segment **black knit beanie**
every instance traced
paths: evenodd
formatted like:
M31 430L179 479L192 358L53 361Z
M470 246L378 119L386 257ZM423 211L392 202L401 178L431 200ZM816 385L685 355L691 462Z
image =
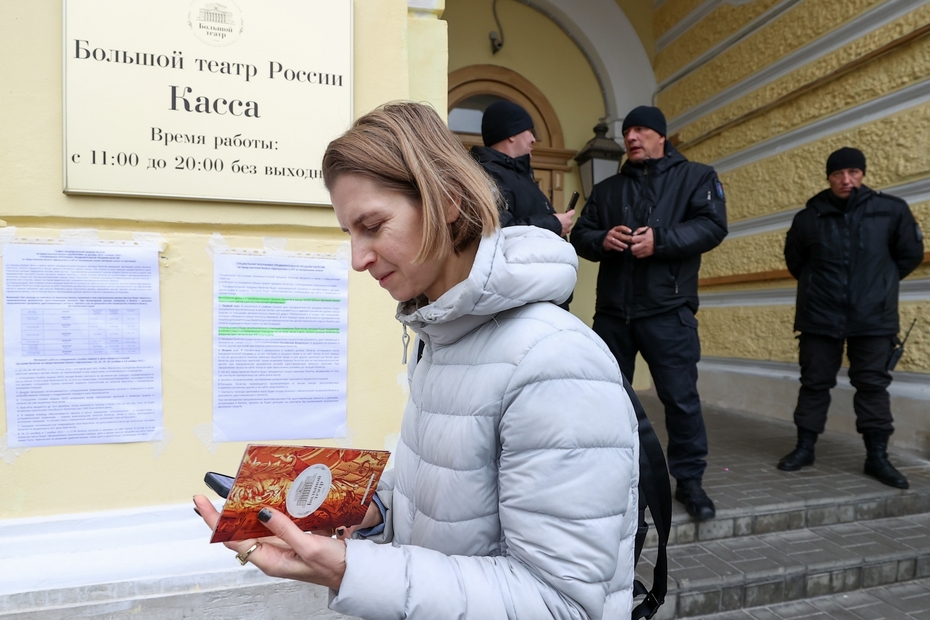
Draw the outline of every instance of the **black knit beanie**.
M860 150L850 147L843 147L830 154L827 160L826 167L826 173L828 178L834 171L852 168L861 170L865 175L866 169L866 159L864 155Z
M482 118L481 127L484 146L490 146L508 138L514 136L534 127L533 120L527 111L518 104L504 100L500 100L487 107Z
M667 127L666 120L662 112L659 108L650 106L638 106L628 113L623 122L622 127L623 134L631 127L646 127L655 131L664 137L667 132Z

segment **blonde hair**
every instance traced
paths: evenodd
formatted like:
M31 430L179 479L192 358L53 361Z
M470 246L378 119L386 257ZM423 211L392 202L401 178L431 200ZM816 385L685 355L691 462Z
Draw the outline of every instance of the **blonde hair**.
M344 174L354 174L366 177L385 189L403 194L422 208L424 235L415 261L422 262L443 258L450 250L459 253L480 236L488 234L498 226L497 186L469 155L459 141L430 106L413 102L393 102L381 106L359 118L347 132L329 144L323 158L323 176L326 187L331 190L336 181ZM458 216L451 224L446 222L448 208L458 209Z

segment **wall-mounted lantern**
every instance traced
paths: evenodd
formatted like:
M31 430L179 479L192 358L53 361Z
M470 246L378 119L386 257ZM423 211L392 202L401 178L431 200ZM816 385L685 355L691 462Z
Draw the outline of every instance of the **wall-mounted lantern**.
M617 173L620 161L626 150L614 140L607 137L608 126L603 120L594 127L595 137L588 142L580 151L575 158L579 167L585 199L589 197L595 184Z

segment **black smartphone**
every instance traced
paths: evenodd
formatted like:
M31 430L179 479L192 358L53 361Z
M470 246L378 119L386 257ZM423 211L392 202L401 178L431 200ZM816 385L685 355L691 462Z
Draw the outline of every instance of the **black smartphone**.
M579 192L574 191L571 197L567 209L566 207L566 212L573 210L580 196Z
M203 479L207 486L223 498L227 498L230 491L233 485L235 478L230 476L225 475L214 472L208 472Z

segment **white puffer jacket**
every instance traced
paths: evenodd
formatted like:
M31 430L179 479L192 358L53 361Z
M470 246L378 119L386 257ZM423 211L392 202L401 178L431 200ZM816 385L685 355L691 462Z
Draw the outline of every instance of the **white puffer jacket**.
M431 304L417 308L413 302L400 306L398 320L414 329L425 344L421 361L410 360L410 397L403 420L394 469L384 475L377 493L388 509L382 546L367 540L348 540L346 574L330 605L333 610L367 619L468 620L571 618L629 619L632 601L633 545L636 528L639 449L636 415L621 383L619 368L604 343L578 319L548 301L564 302L574 287L577 259L572 246L542 228L510 227L481 240L471 275Z

